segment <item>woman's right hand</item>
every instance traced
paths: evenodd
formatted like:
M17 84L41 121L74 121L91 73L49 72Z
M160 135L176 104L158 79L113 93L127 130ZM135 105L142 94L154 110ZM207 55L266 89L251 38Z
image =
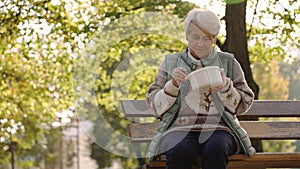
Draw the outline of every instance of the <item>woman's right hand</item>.
M186 75L187 77L187 72L185 68L179 67L175 68L172 72L172 82L174 86L179 87L180 83L184 81L185 81Z

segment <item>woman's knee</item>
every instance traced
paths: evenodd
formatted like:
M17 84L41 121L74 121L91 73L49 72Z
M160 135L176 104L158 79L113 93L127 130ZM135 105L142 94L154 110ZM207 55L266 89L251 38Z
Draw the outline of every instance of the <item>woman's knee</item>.
M168 151L167 152L166 154L168 158L169 157L174 159L187 160L192 160L196 159L199 153L197 150L196 152L194 148L193 150L193 147L183 144L179 144L177 145Z
M233 136L228 133L223 136L222 137L223 133L217 133L217 135L213 136L205 143L202 154L202 168L205 169L225 169L228 163L228 156L235 152L235 143L234 138L229 138Z
M205 156L209 155L214 156L228 156L235 153L237 148L235 141L235 140L232 135L228 133L225 131L216 131L209 140L205 143L203 151L203 155Z

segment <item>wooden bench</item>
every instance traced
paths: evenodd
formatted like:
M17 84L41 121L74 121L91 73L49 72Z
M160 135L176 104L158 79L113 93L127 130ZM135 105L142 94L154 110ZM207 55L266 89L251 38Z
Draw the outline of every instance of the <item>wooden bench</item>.
M255 100L253 105L248 112L237 117L240 119L241 124L248 133L251 139L255 140L300 140L300 101L263 101ZM300 167L300 152L259 152L250 158L240 154L230 156L228 168L249 168L253 169L262 168L293 168ZM133 122L128 126L129 134L133 142L150 142L152 137L155 135L159 123L158 119L154 122L147 122L143 123L137 122ZM125 114L125 117L133 117L137 118L154 117L147 107L145 100L121 100L122 109ZM162 155L158 160L151 163L152 164L147 164L147 168L165 168L165 156ZM263 120L257 121L243 120L241 119L259 118L261 117L273 117L272 120ZM282 121L282 117L294 117L286 120Z

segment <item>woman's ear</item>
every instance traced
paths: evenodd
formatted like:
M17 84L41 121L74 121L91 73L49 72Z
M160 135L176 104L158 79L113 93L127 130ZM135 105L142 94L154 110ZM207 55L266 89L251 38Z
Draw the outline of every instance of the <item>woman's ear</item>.
M189 44L189 40L188 36L185 36L185 41L187 45Z

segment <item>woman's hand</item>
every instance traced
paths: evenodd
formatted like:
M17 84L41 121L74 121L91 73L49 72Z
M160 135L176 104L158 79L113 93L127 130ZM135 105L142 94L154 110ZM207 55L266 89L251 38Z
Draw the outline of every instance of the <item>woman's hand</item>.
M187 72L185 68L179 67L175 68L172 72L172 84L177 87L179 87L179 86L181 82L185 81L186 75L187 77Z
M224 71L219 72L221 73L221 77L222 77L223 84L222 84L218 86L212 87L210 90L210 92L214 93L215 92L223 91L227 91L229 87L228 81L229 81L227 77L225 75Z

